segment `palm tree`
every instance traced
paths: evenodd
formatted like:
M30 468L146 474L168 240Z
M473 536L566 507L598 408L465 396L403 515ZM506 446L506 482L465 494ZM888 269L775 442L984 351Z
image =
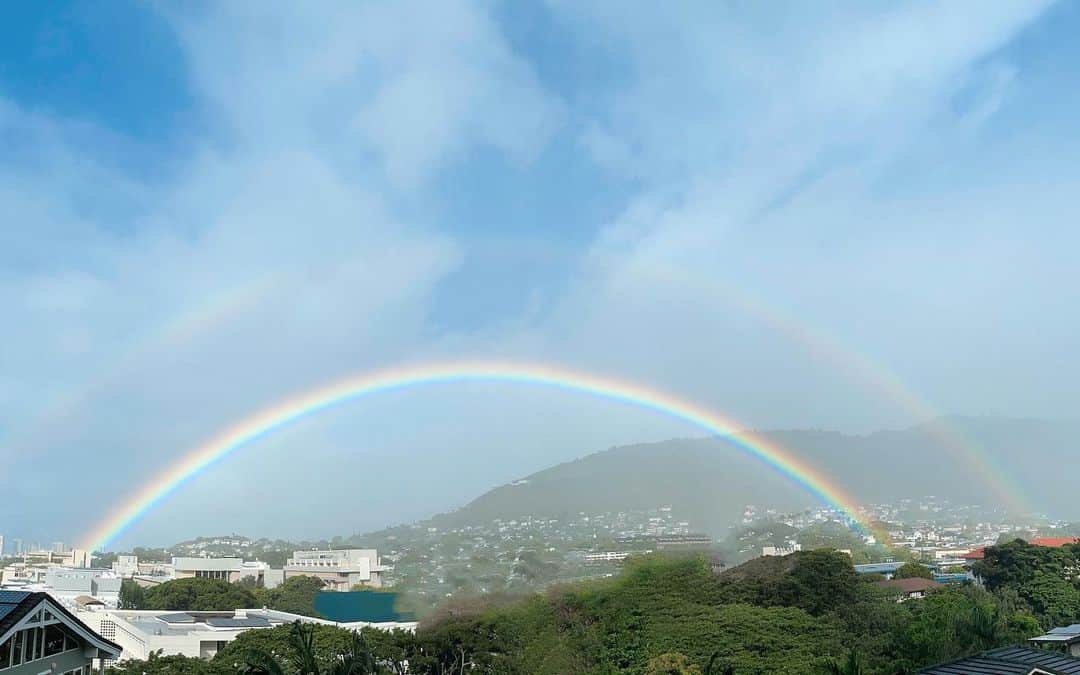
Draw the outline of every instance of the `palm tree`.
M857 651L853 648L849 653L847 659L843 662L832 660L824 665L820 671L826 675L865 675L866 671L863 667Z
M314 648L315 624L304 624L298 620L291 624L289 642L293 652L288 659L291 670L299 675L371 675L377 672L375 660L362 635L358 633L353 633L349 653L338 655L338 659L325 669L321 667ZM253 649L246 653L244 662L240 667L240 672L246 675L285 675L286 670L276 656L263 650Z
M976 604L971 609L969 614L960 618L957 623L957 632L966 637L972 648L978 651L986 650L999 646L1007 640L1001 614L996 608L992 609L984 605Z
M735 671L734 665L728 664L722 664L717 663L721 653L719 650L712 654L703 672L703 675L734 675Z

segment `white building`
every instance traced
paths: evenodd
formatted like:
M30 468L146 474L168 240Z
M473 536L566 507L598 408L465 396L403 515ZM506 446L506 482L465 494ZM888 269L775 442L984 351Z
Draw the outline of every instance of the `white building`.
M788 541L786 546L780 547L769 545L762 547L762 556L785 556L801 550L801 544Z
M111 570L61 567L56 565L27 567L21 562L4 569L3 582L3 589L47 593L54 601L71 610L75 609L80 604L84 605L95 601L102 606L114 608L118 606L121 578Z
M327 590L348 591L357 585L378 588L382 586L382 573L387 569L382 565L376 549L345 549L341 550L321 550L295 551L287 561L283 570L285 580L297 576L312 576L324 580Z
M282 575L271 569L268 563L256 561L248 562L238 558L173 557L172 562L172 577L176 579L189 578L204 578L221 580L234 583L248 577L253 578L255 582L268 588L273 588L283 579Z
M240 634L248 630L274 627L297 621L337 626L354 630L365 627L372 627L387 630L399 629L415 631L416 622L369 623L365 622L340 623L278 611L261 609L238 609L230 612L182 612L115 610L77 613L77 617L100 634L123 648L120 659L147 659L151 653L160 651L161 655L180 655L209 659Z
M646 550L626 551L613 551L591 552L585 553L582 560L587 564L599 564L613 562L621 562L634 555L642 555L651 553L651 550L645 549Z
M74 609L78 604L77 599L92 598L100 601L106 608L118 608L119 594L122 578L111 570L63 568L56 567L46 570L43 590L69 609Z
M112 563L112 570L124 578L130 578L139 572L139 561L137 556L133 555L118 555L116 561Z

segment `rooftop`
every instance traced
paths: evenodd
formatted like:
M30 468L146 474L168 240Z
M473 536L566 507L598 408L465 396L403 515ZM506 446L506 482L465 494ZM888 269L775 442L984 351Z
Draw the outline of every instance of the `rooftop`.
M1058 652L1020 647L1006 647L984 652L975 656L929 667L918 672L927 675L1030 675L1035 668L1048 675L1080 675L1080 659L1063 655Z
M148 635L166 635L175 636L186 635L196 632L245 630L252 628L266 628L275 625L268 617L256 616L242 612L194 612L183 612L158 613L150 612L121 612L117 615L138 630Z
M1075 642L1080 642L1080 624L1072 624L1068 626L1053 628L1046 634L1029 639L1029 642L1036 644L1071 644Z
M0 590L0 643L6 641L24 619L33 612L41 614L45 622L58 621L70 629L89 645L108 657L119 656L122 650L119 646L95 633L74 615L46 593L25 591ZM44 611L38 610L44 606Z
M1065 545L1077 543L1080 539L1076 537L1034 537L1029 543L1040 546L1057 548Z
M916 577L912 578L895 579L875 582L875 585L880 588L896 589L906 594L925 591L942 586L942 584L930 579Z

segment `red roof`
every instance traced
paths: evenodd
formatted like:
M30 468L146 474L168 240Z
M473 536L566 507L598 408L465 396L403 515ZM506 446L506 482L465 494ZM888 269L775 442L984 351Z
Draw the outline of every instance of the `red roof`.
M1037 537L1032 539L1029 543L1040 546L1057 548L1069 544L1073 544L1079 542L1080 538L1076 537Z
M887 588L894 588L899 590L905 594L910 594L916 592L924 592L930 589L942 586L940 583L930 579L915 577L911 578L895 579L875 582L876 586Z
M982 560L985 556L985 547L980 547L969 552L961 556L964 560Z

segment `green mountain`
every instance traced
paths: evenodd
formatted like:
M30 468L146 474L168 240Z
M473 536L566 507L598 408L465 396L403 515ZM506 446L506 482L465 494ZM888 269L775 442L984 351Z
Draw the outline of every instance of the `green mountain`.
M1072 487L1064 469L1075 454L1080 428L1076 423L988 418L944 418L906 429L857 436L822 430L780 430L760 432L756 435L790 452L862 504L933 495L944 496L957 503L978 504L1020 515L1011 502L1029 503L1031 510L1063 517L1080 516L1080 506L1071 497ZM790 512L816 505L814 497L799 485L798 479L785 475L727 439L700 437L618 447L560 464L493 489L458 510L435 517L435 524L450 526L526 517L563 517L581 512L593 513L672 506L675 513L708 532L718 533L741 517L744 506L749 503ZM1004 497L986 478L1006 487ZM1018 486L1038 486L1026 492Z

